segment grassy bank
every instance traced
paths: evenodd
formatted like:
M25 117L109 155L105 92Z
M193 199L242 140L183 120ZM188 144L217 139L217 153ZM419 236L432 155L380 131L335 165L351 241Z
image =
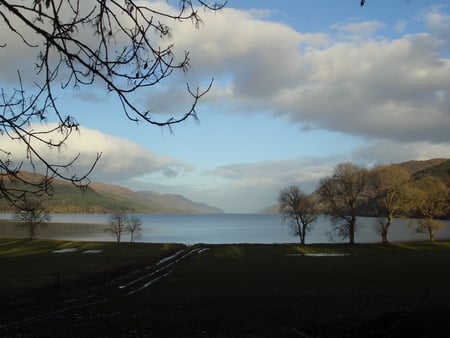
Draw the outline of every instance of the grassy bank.
M324 337L362 336L367 337L440 337L450 330L450 243L403 243L388 245L310 245L303 247L296 245L224 245L206 246L209 250L193 255L156 283L135 294L124 297L112 297L106 302L82 308L49 318L23 324L20 333L32 332L31 336L51 334L55 336L180 337ZM112 276L105 271L123 271L130 267L157 260L161 256L177 249L172 246L141 244L86 243L41 241L4 241L0 242L1 290L12 289L17 296L31 285L37 287L38 281L52 283L59 272L60 285L65 285L64 280L72 280L72 291L76 292L76 285L83 285L85 274L98 277L90 287L103 286ZM75 247L78 251L55 254L54 250ZM83 250L104 250L96 254L82 254Z

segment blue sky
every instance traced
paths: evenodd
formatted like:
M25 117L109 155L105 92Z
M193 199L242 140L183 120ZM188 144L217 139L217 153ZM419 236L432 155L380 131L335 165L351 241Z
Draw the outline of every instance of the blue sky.
M99 150L104 154L92 176L93 180L122 185L135 190L151 189L163 193L179 193L189 198L223 208L228 212L255 212L276 203L278 191L287 184L297 184L307 192L315 189L319 180L330 174L337 163L348 160L368 167L378 163L389 163L443 157L450 158L450 7L446 1L418 0L368 0L362 9L357 0L297 1L237 1L229 0L226 8L218 13L200 12L204 23L198 30L188 22L172 26L175 51L190 50L191 67L188 73L175 74L159 86L136 98L137 102L154 110L156 116L164 119L188 107L186 81L193 87L206 84L214 77L214 86L197 108L199 121L190 120L174 127L172 134L169 130L127 121L116 99L96 87L58 93L58 100L67 113L74 115L82 127L80 135L68 141L67 152L83 154L76 170L82 170ZM3 66L8 61L7 69L14 69L13 61L2 55ZM8 82L8 75L1 74L2 83Z

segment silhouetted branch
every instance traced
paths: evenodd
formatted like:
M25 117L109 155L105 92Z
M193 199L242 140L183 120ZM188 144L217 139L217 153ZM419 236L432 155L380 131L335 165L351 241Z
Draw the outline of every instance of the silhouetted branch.
M25 192L39 193L51 193L51 181L56 178L67 180L78 186L82 187L89 183L88 177L102 154L97 155L90 168L80 176L65 175L64 170L76 163L79 154L67 163L50 163L36 145L44 145L59 151L73 132L79 130L79 125L75 118L64 113L57 103L56 91L93 85L102 87L116 96L120 102L125 116L132 121L141 121L161 127L174 125L192 117L197 120L196 107L199 101L211 88L213 81L204 89L191 90L187 83L187 91L193 101L186 111L161 121L155 119L150 113L151 108L138 106L136 98L137 93L160 83L175 71L187 71L190 60L186 50L179 60L173 52L174 45L169 43L172 33L168 23L191 21L197 28L202 21L197 11L201 8L214 11L222 9L226 3L209 3L199 0L182 0L173 12L159 10L155 5L126 0L99 0L93 1L69 0L36 0L12 1L0 0L0 31L15 34L24 45L36 56L34 88L27 88L27 93L18 69L18 88L11 89L9 94L2 88L0 94L0 134L25 146L27 163L35 170L37 162L46 169L45 177L37 182L20 175L24 162L14 164L13 155L6 149L0 149L0 196L12 202L23 199ZM32 130L33 123L43 123L56 120L56 126L40 131ZM2 49L13 48L6 43L0 43ZM59 135L55 140L48 137L54 134Z

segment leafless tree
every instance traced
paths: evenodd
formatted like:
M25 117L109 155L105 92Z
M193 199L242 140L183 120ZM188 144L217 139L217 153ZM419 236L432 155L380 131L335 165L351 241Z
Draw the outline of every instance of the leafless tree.
M127 230L127 226L129 223L128 215L121 211L116 212L110 215L108 224L106 228L105 227L105 231L109 233L117 239L115 240L119 243L121 240L122 233L126 232Z
M142 221L138 216L134 215L135 216L131 216L131 217L126 225L126 232L130 233L130 242L133 243L136 239L140 238L142 230Z
M298 236L302 245L305 244L306 234L311 231L312 227L318 216L318 210L316 201L313 196L305 194L297 185L291 185L281 190L278 197L279 207L279 211L282 215L285 222L288 222L292 229L294 234Z
M34 64L34 71L30 80L24 81L22 71L17 69L17 85L9 88L0 88L0 134L25 146L27 162L14 162L14 156L9 149L0 149L0 196L17 205L24 199L25 193L38 195L51 193L51 182L56 178L67 180L80 187L85 187L89 182L88 177L102 154L97 154L90 169L80 175L70 173L66 170L78 160L79 154L67 163L51 163L38 149L41 144L60 150L72 133L78 131L79 125L74 116L68 115L60 108L56 94L62 90L75 89L93 85L115 95L127 118L136 122L142 121L152 125L170 127L191 117L196 118L196 107L198 102L211 87L212 81L205 89L186 87L193 102L185 111L163 120L153 118L150 108L139 104L136 97L161 82L177 70L186 71L189 65L189 52L185 51L183 55L175 55L173 46L170 42L171 32L170 23L191 22L198 27L202 20L198 13L200 8L216 11L222 8L224 4L210 3L200 0L180 0L176 11L161 11L153 3L128 0L97 0L93 1L71 0L0 0L0 53L6 53L17 44L24 46L30 54L29 64ZM44 166L44 177L37 179L24 178L21 173L25 164L35 167L37 163ZM37 123L47 122L57 122L55 127L39 130L32 127ZM7 35L15 36L15 43L1 41Z
M13 216L13 219L18 222L20 227L23 227L28 234L28 239L34 239L39 231L45 228L47 224L51 219L51 217L41 201L36 198L31 198L25 197L20 207Z
M444 223L437 221L437 218L441 217L447 214L449 207L449 193L447 188L443 181L436 177L427 175L418 180L416 183L417 191L416 193L417 209L419 216L417 231L422 233L424 232L428 233L430 242L435 240L435 231L443 227Z
M319 196L319 200L324 208L325 212L334 225L332 232L337 234L342 239L348 239L350 244L355 244L356 218L357 207L366 197L366 189L368 174L368 170L355 165L351 163L340 163L335 168L332 176L321 180L318 192Z
M400 216L403 211L404 214L412 208L414 199L412 191L412 181L411 174L405 169L397 165L378 165L369 172L370 182L370 189L373 196L377 213L380 217L378 227L383 243L388 243L388 232L394 218Z

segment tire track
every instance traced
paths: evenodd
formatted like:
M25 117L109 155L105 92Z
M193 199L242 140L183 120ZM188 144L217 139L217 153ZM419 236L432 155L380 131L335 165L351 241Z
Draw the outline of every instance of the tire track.
M141 291L153 284L157 281L168 276L173 270L167 270L170 268L189 257L189 256L203 252L204 250L200 248L195 248L182 255L181 254L177 255L178 254L174 255L173 260L167 260L163 259L155 265L157 266L161 265L161 267L148 274L141 276L138 278L118 287L119 289L123 289L133 286L139 282L146 282L141 286L136 286L126 294L131 295ZM178 259L177 257L180 255Z

